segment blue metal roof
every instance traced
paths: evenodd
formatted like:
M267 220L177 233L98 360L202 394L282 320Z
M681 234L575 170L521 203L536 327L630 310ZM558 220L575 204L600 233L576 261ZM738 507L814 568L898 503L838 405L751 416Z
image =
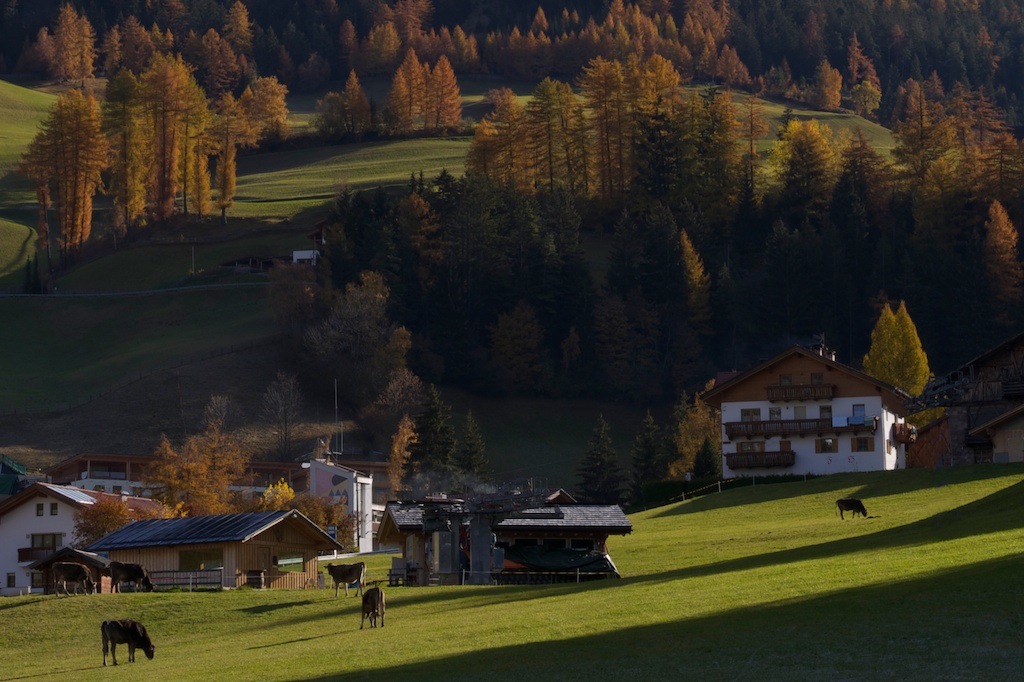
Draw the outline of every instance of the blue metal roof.
M122 549L209 543L246 541L263 531L287 518L299 519L322 536L332 548L342 546L297 510L245 513L166 519L136 521L104 537L87 547L88 551L106 551Z

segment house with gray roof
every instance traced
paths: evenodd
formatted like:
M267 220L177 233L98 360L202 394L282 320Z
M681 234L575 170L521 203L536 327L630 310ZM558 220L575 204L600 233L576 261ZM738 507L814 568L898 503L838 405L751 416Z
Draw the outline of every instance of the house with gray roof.
M608 552L607 542L610 535L625 535L632 531L631 522L618 505L579 505L559 490L543 506L519 509L491 517L491 579L495 583L531 583L575 581L620 576ZM386 507L378 535L380 546L399 546L402 556L393 560L390 582L420 585L439 583L461 583L470 562L470 523L473 513L464 511L458 503L426 501L390 502Z
M202 571L206 576L215 571L220 571L220 586L224 588L250 586L298 589L317 584L317 555L322 552L343 550L340 544L298 510L257 512L139 521L130 524L104 537L87 547L88 551L106 553L111 560L140 564L148 570L158 589L165 578L167 584L177 584L181 574Z

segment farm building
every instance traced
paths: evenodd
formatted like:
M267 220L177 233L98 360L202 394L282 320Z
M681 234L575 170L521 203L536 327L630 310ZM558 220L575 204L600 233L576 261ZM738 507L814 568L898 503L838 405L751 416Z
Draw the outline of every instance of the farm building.
M560 582L619 576L608 552L607 540L610 535L624 535L632 532L632 525L618 505L581 505L548 501L542 506L499 513L469 511L460 501L439 502L429 500L420 502L392 502L387 505L378 536L381 546L399 546L403 555L393 560L390 582L414 585L463 583L470 566L489 566L489 582ZM491 532L490 557L479 557L474 562L470 552L473 521L486 518ZM571 499L560 490L552 499Z
M52 594L56 592L56 587L52 572L52 565L58 562L63 562L79 564L85 567L90 577L99 587L99 592L108 593L112 590L109 575L109 560L100 555L69 547L64 547L48 557L30 564L28 568L41 574L44 594Z
M1019 334L966 363L946 376L938 377L928 384L914 402L915 409L943 407L946 414L931 428L937 429L941 436L929 439L915 446L915 458L923 463L946 465L968 465L980 463L1011 463L1024 461L1024 334Z
M707 404L720 409L722 430L723 477L781 474L808 474L821 475L844 472L890 470L906 467L906 446L917 434L905 421L905 402L911 398L904 391L836 361L832 352L822 346L808 348L794 346L770 360L721 382L702 397Z
M343 547L300 512L291 510L139 521L132 523L90 545L86 550L106 553L111 560L140 564L146 568L156 586L199 584L228 588L245 586L280 588L302 588L317 582L317 554L323 551L341 551Z

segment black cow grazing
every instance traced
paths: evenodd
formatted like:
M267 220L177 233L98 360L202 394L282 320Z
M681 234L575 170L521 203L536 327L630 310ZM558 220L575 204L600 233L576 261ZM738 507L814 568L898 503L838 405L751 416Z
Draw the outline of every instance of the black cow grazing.
M346 597L348 597L349 584L354 582L357 583L357 594L364 595L365 572L365 562L358 562L353 564L338 564L340 565L328 564L326 567L335 584L335 597L338 598L339 588L340 585L344 585Z
M142 649L148 659L154 659L155 647L151 641L144 625L136 621L128 619L115 620L104 621L101 626L101 632L103 648L103 663L105 667L108 647L113 659L113 664L117 666L116 653L116 644L128 644L129 662L134 662L136 649Z
M378 615L380 618L380 627L384 628L385 608L385 595L383 590L379 587L372 587L363 594L362 601L362 616L360 628L362 630L366 619L369 618L371 625L371 629L377 627L376 622Z
M89 571L84 565L71 562L56 562L51 566L55 587L55 592L59 594L62 590L65 595L71 595L67 586L68 582L76 583L75 592L77 594L79 586L88 594L94 593L95 585Z
M112 586L112 592L121 592L120 584L123 582L133 582L135 591L138 591L140 583L146 592L152 592L154 587L145 568L138 564L111 561L109 566Z
M854 519L858 513L867 518L867 512L865 507L861 500L854 498L840 498L836 503L841 519L844 518L843 513L845 511L851 512Z

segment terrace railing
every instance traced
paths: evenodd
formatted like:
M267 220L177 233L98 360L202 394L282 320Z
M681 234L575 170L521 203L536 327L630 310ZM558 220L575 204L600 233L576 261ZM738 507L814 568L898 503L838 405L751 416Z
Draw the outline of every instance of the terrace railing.
M770 385L765 387L767 399L771 401L831 400L835 394L836 385L828 384L808 384L806 385Z
M726 465L733 470L747 468L787 467L795 465L795 452L791 450L784 451L772 451L748 453L725 453Z
M810 434L818 434L875 431L878 423L878 417L850 417L845 419L812 419L727 422L724 426L728 439L740 437L803 436Z

